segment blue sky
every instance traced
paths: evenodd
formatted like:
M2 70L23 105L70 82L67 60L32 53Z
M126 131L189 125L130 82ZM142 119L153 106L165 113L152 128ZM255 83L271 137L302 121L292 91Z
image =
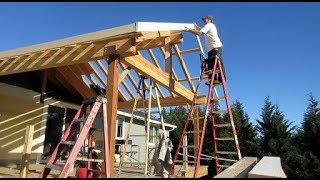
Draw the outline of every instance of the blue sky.
M255 119L259 117L265 96L270 95L273 102L278 104L286 117L296 125L300 124L307 105L308 93L312 92L318 100L320 95L319 75L318 70L320 66L319 56L320 46L320 22L320 3L197 3L193 2L185 3L105 3L0 3L0 20L1 24L0 33L1 40L0 51L6 50L90 32L140 21L155 22L180 22L189 23L196 22L202 26L200 18L204 15L211 14L215 16L215 23L218 29L220 37L224 45L223 54L226 71L229 94L232 101L239 99L243 104L251 119L255 124ZM194 41L186 41L184 46L194 47ZM198 74L198 69L193 67L190 74ZM185 33L185 37L191 36ZM196 60L187 63L195 63Z

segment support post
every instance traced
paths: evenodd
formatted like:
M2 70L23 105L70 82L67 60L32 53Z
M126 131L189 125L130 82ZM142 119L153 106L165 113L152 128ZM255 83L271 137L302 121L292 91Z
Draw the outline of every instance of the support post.
M164 48L165 50L165 72L169 73L170 75L172 71L172 45L170 43L170 37L167 37L163 40L165 41L164 45L165 44Z
M110 170L110 174L111 178L114 174L115 148L115 140L116 122L117 118L118 96L118 87L119 73L118 69L119 65L119 55L115 54L113 54L109 56L108 61L108 75L106 93L107 98L108 102L107 109L108 118L107 116L108 121L109 133L109 142L110 156L109 162Z
M199 137L200 139L199 134L199 108L196 104L194 107L194 113L193 124L195 133L194 134L194 157L197 157L199 142Z
M26 129L25 139L23 152L22 159L21 167L20 172L20 178L27 178L29 167L29 159L31 154L32 146L33 137L34 131L34 125L28 125Z
M188 162L187 164L188 158L188 152L187 143L188 145L187 140L187 136L185 135L183 139L183 168L185 171L186 173L188 170Z

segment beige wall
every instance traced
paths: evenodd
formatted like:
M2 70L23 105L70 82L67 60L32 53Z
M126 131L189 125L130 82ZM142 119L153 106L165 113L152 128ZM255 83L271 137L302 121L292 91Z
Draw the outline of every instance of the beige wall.
M40 104L30 101L11 96L1 95L0 93L0 164L12 164L20 163L22 151L23 149L24 137L27 125L35 125L34 138L32 150L31 160L35 161L37 149L39 148L39 143L40 131L43 113L43 109Z
M45 137L45 132L48 108L50 104L52 105L64 108L66 107L78 110L79 106L48 98L43 104L39 103L40 93L26 89L10 85L4 83L0 83L0 165L11 166L15 166L21 163L21 160L24 142L24 138L27 125L35 125L34 131L32 151L30 162L34 163L40 160L43 149L43 144Z

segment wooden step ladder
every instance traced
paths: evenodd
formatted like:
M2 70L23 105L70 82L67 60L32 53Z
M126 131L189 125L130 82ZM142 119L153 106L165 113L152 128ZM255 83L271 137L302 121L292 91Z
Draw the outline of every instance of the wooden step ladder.
M83 101L81 107L77 112L73 120L66 130L63 136L48 160L46 165L39 177L42 178L46 178L49 174L52 169L60 171L59 178L67 178L74 165L75 161L84 161L88 162L86 167L88 172L88 177L92 177L93 173L102 173L92 168L92 162L106 162L103 170L105 177L110 177L109 156L108 132L107 117L107 99L101 96L96 97L88 98ZM92 158L93 147L92 146L92 135L94 130L93 126L96 116L98 112L102 107L103 121L103 135L104 159L102 160ZM87 157L79 157L80 149L83 145L86 138L88 138L88 153ZM62 154L65 149L72 149L69 151L69 155L65 161L61 161ZM58 163L59 161L65 164L59 165Z
M174 177L174 168L177 163L185 163L194 164L194 178L198 177L198 173L200 166L200 161L204 155L202 154L202 150L203 146L207 123L209 117L211 117L213 134L214 152L214 157L211 157L211 159L215 159L216 170L217 174L225 168L230 166L226 164L221 163L227 161L234 163L241 158L241 154L234 122L230 102L228 95L224 74L220 60L218 56L215 56L215 61L214 66L212 70L205 70L202 65L201 73L192 103L189 107L187 118L185 124L183 128L182 135L179 141L172 165L171 164L170 175ZM182 144L184 137L190 135L194 135L195 131L194 131L192 126L190 126L192 121L194 117L194 108L196 105L197 93L202 80L202 79L207 76L211 77L210 80L209 90L207 96L207 100L205 108L205 116L199 119L203 121L202 130L199 132L200 136L200 141L199 145L187 145L186 143ZM216 116L224 113L228 113L230 118L230 122L221 124L217 123ZM219 150L218 146L220 146L227 141L232 141L234 146L233 150L225 151ZM223 128L229 128L232 135L231 137L220 137L218 134L218 130ZM218 87L222 85L223 89L224 95L219 97L213 93L214 87ZM191 149L197 149L197 156L193 157L186 155L186 149ZM217 108L220 100L225 100L227 109L221 110ZM178 170L175 175L176 177L180 174L185 172L182 167ZM234 155L237 157L229 158L224 158L220 156L225 154L230 155ZM221 78L222 82L217 82L214 77L219 74ZM181 151L184 150L184 156L183 160L178 160L178 156L182 154ZM189 162L189 157L193 158L193 160Z
M145 81L146 77L140 75L140 79L137 92L137 97L135 98L132 111L129 125L126 136L124 147L122 152L121 153L119 166L118 171L118 176L120 175L124 164L124 160L128 143L128 141L130 137L130 132L134 117L134 112L140 111L137 108L138 94L141 90L142 92L142 97L144 113L145 126L146 148L144 168L144 175L147 175L150 169L150 156L149 158L150 153L149 144L150 132L150 128L151 114L159 114L160 121L161 125L161 129L166 136L166 131L165 129L163 115L162 108L160 104L159 94L158 89L155 84L155 83L150 80L149 87L147 87L147 85ZM157 104L157 110L155 111L151 111L152 105L152 98L155 93L155 97ZM146 96L146 92L148 92L149 96L147 100Z

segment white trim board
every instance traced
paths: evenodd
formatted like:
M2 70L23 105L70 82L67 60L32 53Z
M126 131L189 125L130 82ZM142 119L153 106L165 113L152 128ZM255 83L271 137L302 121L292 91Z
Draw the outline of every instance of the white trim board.
M4 58L16 56L23 54L31 53L40 51L44 51L48 49L52 49L75 44L104 39L110 38L114 36L126 34L131 33L146 31L163 31L168 30L181 31L185 29L185 28L189 28L193 29L195 28L194 24L190 23L176 23L154 22L137 22L135 23L129 24L116 27L102 30L94 32L78 35L52 41L34 45L23 47L5 51L0 52L0 58Z

